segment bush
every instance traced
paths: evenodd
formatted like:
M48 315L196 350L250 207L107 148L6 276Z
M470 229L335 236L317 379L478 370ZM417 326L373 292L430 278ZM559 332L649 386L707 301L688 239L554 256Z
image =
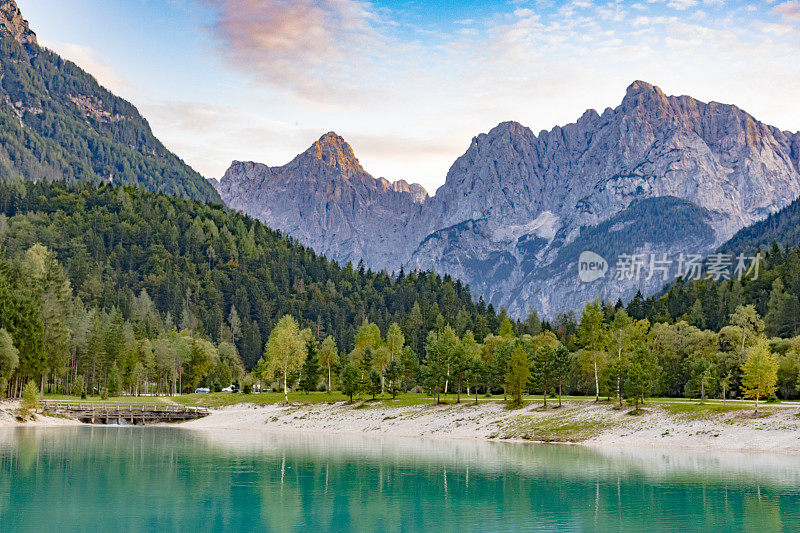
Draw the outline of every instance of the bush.
M79 375L70 385L70 394L74 396L78 396L85 397L85 384L83 376Z
M35 409L40 396L40 392L38 387L34 381L28 381L22 391L21 402L22 408L28 410Z

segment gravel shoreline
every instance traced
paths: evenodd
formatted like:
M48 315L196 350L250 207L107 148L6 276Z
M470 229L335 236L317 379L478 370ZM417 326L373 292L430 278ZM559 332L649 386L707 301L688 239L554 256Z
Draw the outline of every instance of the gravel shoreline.
M564 407L543 409L540 404L531 404L519 410L508 410L501 402L465 403L455 405L396 407L381 405L352 406L345 403L259 406L242 404L215 410L208 417L180 424L184 428L198 431L273 432L292 432L326 434L359 434L402 437L571 443L601 448L629 447L652 448L666 447L687 449L792 454L800 455L800 410L795 407L765 406L757 416L746 405L726 411L675 412L665 405L649 404L641 414L631 416L629 408L617 409L609 403L564 402Z
M648 404L641 414L631 415L629 407L618 409L614 404L583 401L565 401L560 409L532 402L521 409L508 410L502 402L482 402L478 405L466 401L459 404L437 405L391 406L383 403L373 404L321 403L259 406L245 403L212 410L207 417L178 424L161 425L195 431L248 433L271 432L317 434L372 435L390 437L422 437L431 439L568 443L605 449L624 448L675 448L708 451L732 451L800 455L800 409L796 406L763 406L758 416L746 405L732 405L721 411L675 409L676 405ZM65 418L36 415L23 422L18 419L19 401L0 400L0 427L47 427L80 426L79 422Z

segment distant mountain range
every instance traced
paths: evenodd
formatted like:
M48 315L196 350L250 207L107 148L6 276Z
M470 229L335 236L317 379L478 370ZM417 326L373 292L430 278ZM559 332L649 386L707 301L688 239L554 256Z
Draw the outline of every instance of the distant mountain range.
M227 205L246 212L337 261L364 261L368 267L390 271L433 268L466 281L478 295L520 317L533 308L549 317L562 310L576 309L595 296L616 300L654 292L678 272L679 255L704 255L724 244L735 232L780 210L800 196L800 135L765 125L735 106L701 102L687 96L667 96L657 87L638 80L629 86L621 105L600 114L590 109L575 123L536 134L520 124L510 121L474 138L468 150L452 166L443 185L432 198L420 186L374 178L362 168L349 145L340 136L330 132L285 167L269 167L259 163L234 162L216 187ZM614 267L627 261L630 254L644 261L667 258L673 266L648 279L632 279ZM578 280L578 258L587 250L606 260L608 272L592 283Z
M222 202L212 185L165 147L153 134L147 122L129 102L115 96L99 85L95 79L74 64L39 46L36 37L13 0L0 0L0 180L26 179L31 181L52 180L103 182L143 186L150 190L206 201Z
M765 125L735 106L665 95L658 87L639 81L632 83L618 108L585 112L576 123L535 134L523 125L510 121L474 138L466 152L454 162L442 187L432 197L419 185L373 177L362 168L348 143L333 132L324 135L311 147L282 168L249 162L234 162L220 182L208 181L165 148L133 105L111 94L77 66L41 46L13 0L0 0L0 179L128 184L212 203L221 202L252 215L340 263L364 263L374 270L432 270L464 280L477 295L519 317L534 308L550 318L560 311L577 309L596 295L608 300L631 299L637 291L651 295L679 272L676 267L658 276L647 276L647 259L707 254L717 249L744 251L775 240L796 244L800 191L800 135ZM589 278L578 275L580 257L595 270ZM629 268L646 270L644 279L631 279Z

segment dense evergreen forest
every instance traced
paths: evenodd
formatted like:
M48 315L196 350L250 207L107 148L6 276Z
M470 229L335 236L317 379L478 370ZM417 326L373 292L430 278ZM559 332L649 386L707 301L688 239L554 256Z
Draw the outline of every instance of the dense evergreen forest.
M768 250L772 247L773 243L777 243L781 246L790 248L800 245L800 198L776 213L772 214L765 219L740 230L720 248L723 253L751 253L758 249Z
M31 379L45 374L55 377L64 368L47 362L41 322L49 314L58 315L65 324L82 312L91 313L104 329L110 323L115 337L128 325L136 341L178 331L216 343L230 341L249 368L262 356L265 340L280 317L287 314L295 317L319 339L332 334L340 350L350 350L357 326L368 319L386 331L391 322L401 323L409 345L421 353L427 332L443 321L485 334L497 327L498 318L492 308L472 299L468 288L450 278L427 272L392 275L332 263L250 218L218 206L146 192L142 189L79 184L71 187L63 183L17 182L0 186L0 240L6 272L1 289L8 303L0 308L0 325L10 332L20 353L17 374ZM61 272L52 288L43 289L31 273L31 254L53 263L52 272ZM57 313L45 310L47 301L66 301ZM95 366L93 375L105 377L115 359L110 358L101 371ZM73 340L87 324L69 326ZM28 328L23 320L34 320Z
M37 45L18 43L5 29L0 34L0 181L23 179L34 181L101 182L129 185L141 185L150 190L207 201L222 202L215 190L203 177L166 149L153 134L147 122L129 102L117 97L99 85L95 79L74 64Z
M782 248L774 243L770 250L762 253L763 259L760 263L757 279L730 279L719 282L709 279L687 282L679 279L672 283L665 292L645 299L639 295L626 307L631 316L638 318L646 318L654 322L671 322L682 320L699 328L717 331L729 324L732 313L741 305L753 305L757 312L764 317L766 334L776 337L794 337L800 333L800 247Z
M338 389L351 396L421 389L435 396L504 393L515 403L527 392L549 395L568 393L612 397L638 404L652 394L682 397L797 397L800 372L799 320L800 250L772 247L756 280L677 282L663 295L646 299L638 297L627 306L591 301L580 316L564 312L552 323L540 321L536 313L517 323L478 300L459 281L427 272L387 274L330 262L251 218L215 205L120 186L16 181L0 186L0 377L8 394L19 394L25 381L50 390L77 393L176 393L202 385L219 390L233 383L248 388L257 382L275 389ZM750 364L769 378L757 386L749 382Z

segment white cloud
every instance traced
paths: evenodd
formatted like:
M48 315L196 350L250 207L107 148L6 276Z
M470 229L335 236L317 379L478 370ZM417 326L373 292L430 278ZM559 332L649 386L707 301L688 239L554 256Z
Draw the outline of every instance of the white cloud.
M213 4L218 19L213 29L230 67L246 72L255 82L247 87L249 96L268 90L258 105L249 103L208 116L195 109L181 109L182 117L168 117L177 110L152 108L154 127L163 129L166 138L179 138L181 129L190 130L192 143L181 141L187 159L208 175L219 176L231 159L252 159L271 164L283 164L327 130L335 130L349 140L366 169L375 175L419 181L431 191L441 184L450 164L467 148L472 137L504 120L517 120L537 131L574 121L589 107L600 109L618 104L628 83L640 78L661 86L666 92L737 104L766 122L787 129L800 129L800 112L793 104L793 95L800 93L797 33L789 23L766 22L743 9L726 11L722 18L712 6L700 18L696 0L663 0L630 4L613 0L594 3L580 1L544 8L538 3L517 4L505 13L459 20L449 34L435 26L414 27L371 4L348 0L202 0ZM775 6L776 13L790 18L794 1ZM280 105L270 103L275 90L283 94ZM269 122L277 113L285 122Z
M667 5L672 8L678 10L686 10L696 6L698 4L697 0L670 0Z
M301 95L314 98L335 88L346 91L357 88L347 83L354 73L371 67L373 56L386 54L385 39L378 27L379 18L369 4L353 0L200 0L214 10L216 19L212 27L224 56L232 67L248 72L271 84L289 88Z
M774 12L782 16L785 20L795 22L800 22L800 0L790 0L777 5L773 9Z

